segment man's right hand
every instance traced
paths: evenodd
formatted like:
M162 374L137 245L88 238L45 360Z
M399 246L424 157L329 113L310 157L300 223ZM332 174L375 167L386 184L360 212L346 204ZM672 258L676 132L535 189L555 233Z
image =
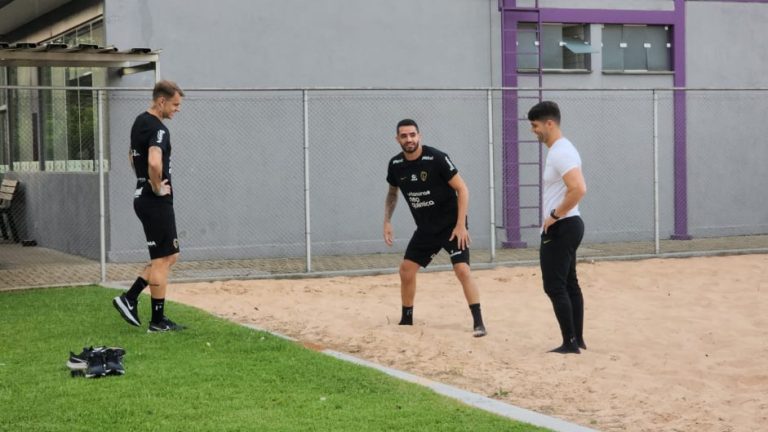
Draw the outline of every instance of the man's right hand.
M383 234L385 243L389 246L392 246L393 242L393 234L391 222L384 222L383 230Z
M170 195L171 191L171 187L168 183L168 179L162 181L159 187L160 188L156 188L154 183L150 182L153 192L156 196L163 196Z

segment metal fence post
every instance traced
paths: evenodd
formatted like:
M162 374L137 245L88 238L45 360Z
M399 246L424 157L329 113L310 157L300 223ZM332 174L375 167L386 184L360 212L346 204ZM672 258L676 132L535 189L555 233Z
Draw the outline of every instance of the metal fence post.
M489 188L490 236L490 262L493 263L496 259L496 234L495 211L495 180L494 159L493 116L492 89L487 89L488 129L489 155Z
M660 254L659 212L659 180L658 157L658 94L655 88L652 92L653 98L653 189L654 201L653 205L654 209L654 235L655 253L656 255Z
M106 283L106 243L105 210L105 190L104 167L104 103L103 99L105 96L104 90L97 90L98 130L98 165L99 187L99 221L100 259L100 279L101 283Z
M305 206L305 239L306 253L305 257L306 261L306 272L309 273L312 271L311 244L311 233L310 204L310 188L309 165L309 139L308 116L308 91L305 89L302 90L303 108L303 124L304 128L303 132L304 152L304 184Z

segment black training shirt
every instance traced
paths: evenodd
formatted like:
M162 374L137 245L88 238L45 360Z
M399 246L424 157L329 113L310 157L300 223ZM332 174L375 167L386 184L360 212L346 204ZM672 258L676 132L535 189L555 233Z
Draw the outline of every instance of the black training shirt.
M168 180L168 185L171 185L171 174L170 161L171 151L170 134L163 122L153 115L145 111L137 117L131 130L131 152L134 169L137 179L136 196L151 196L160 199L172 201L172 194L162 197L155 196L149 183L148 166L149 147L156 146L161 149L163 169L161 180Z
M455 226L458 213L458 201L456 191L447 183L458 171L448 155L432 147L422 146L422 155L414 161L408 161L402 152L390 160L388 168L387 182L391 185L400 189L408 204L418 229L424 231L435 233Z

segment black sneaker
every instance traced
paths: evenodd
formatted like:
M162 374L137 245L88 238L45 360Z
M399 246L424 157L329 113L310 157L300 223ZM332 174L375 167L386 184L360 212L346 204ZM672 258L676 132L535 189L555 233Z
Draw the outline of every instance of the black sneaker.
M124 375L125 371L122 362L123 357L125 354L125 350L121 348L117 347L107 348L104 351L104 359L106 374L115 375Z
M84 374L85 378L95 378L105 376L107 373L105 355L105 351L100 349L96 349L88 353L87 360L87 367Z
M113 304L120 314L125 321L132 325L137 326L141 325L138 315L138 308L137 310L138 301L133 301L129 299L123 294L113 299Z
M487 332L483 324L478 326L474 327L473 332L473 336L476 337L482 337L487 335Z
M166 317L163 317L161 321L157 323L150 322L148 328L148 332L160 332L177 331L185 329L186 327L175 323Z
M95 349L92 347L84 347L82 352L80 354L76 354L70 351L70 355L66 365L71 371L84 371L87 367L87 363L88 355Z

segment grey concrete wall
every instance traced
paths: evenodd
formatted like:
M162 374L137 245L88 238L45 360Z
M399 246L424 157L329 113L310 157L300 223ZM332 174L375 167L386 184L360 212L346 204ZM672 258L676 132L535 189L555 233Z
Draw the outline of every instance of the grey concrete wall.
M768 211L763 198L768 180L768 171L764 167L768 152L764 139L768 132L765 114L768 110L768 92L692 92L688 97L689 212L691 233L695 236L768 233ZM760 31L768 20L768 4L754 3L688 2L687 7L687 50L686 63L689 87L768 87L768 46L760 41Z
M162 75L188 87L406 86L475 86L491 84L491 43L497 36L491 34L491 22L499 20L496 0L395 0L381 1L325 0L318 1L276 0L198 2L192 8L185 0L167 0L162 2L105 0L105 17L108 42L119 47L146 46L165 50L161 57Z
M403 0L371 3L340 0L313 2L265 1L200 4L191 11L183 1L149 2L105 1L107 41L117 46L146 46L162 49L161 73L187 87L413 86L487 86L500 84L497 1L453 0L442 2ZM186 98L180 114L169 124L174 150L176 205L180 239L186 259L304 254L304 151L301 97L300 93L267 95L195 93ZM399 99L383 94L351 95L325 93L310 96L310 162L313 253L384 252L381 229L387 160L397 152L393 125L403 117L414 117L423 125L426 143L451 153L471 188L473 237L477 245L488 244L488 157L485 95L451 97L431 94L408 94ZM130 125L137 114L148 106L149 95L133 95L110 102L110 138L112 153L111 260L140 260L147 256L141 230L131 207L132 175L125 162ZM403 249L413 227L407 208L401 203L394 219ZM122 79L111 78L111 85L151 85L152 74L142 74ZM175 23L168 27L163 17Z
M123 2L105 1L106 40L119 47L144 46L163 49L160 73L186 87L419 86L500 86L500 34L497 2L476 0L357 2L352 0L223 2L188 7L183 0ZM169 123L173 143L179 234L186 259L297 255L304 253L304 149L300 94L190 93L176 119ZM310 94L309 131L313 252L321 254L376 252L385 250L379 239L386 162L397 150L392 128L399 117L414 117L421 123L425 143L450 153L470 186L472 232L476 247L487 246L488 194L487 122L484 95L329 93ZM565 133L580 149L590 190L581 207L588 226L586 241L651 240L653 235L652 152L652 94L629 92L548 92L545 96L562 102ZM765 152L754 145L740 156L721 143L753 143L755 134L745 127L735 134L726 126L744 118L760 123L737 104L723 105L713 97L704 102L689 98L689 211L693 235L708 235L713 232L761 232L766 222L760 204L745 204L765 177L752 171ZM688 85L765 85L760 73L768 56L750 55L742 50L761 49L759 44L733 44L733 40L751 40L751 31L765 21L766 5L688 1ZM149 94L130 94L110 103L111 195L110 259L118 261L146 259L143 235L132 209L133 177L125 161L131 122L149 104ZM671 88L672 74L603 74L599 47L592 57L592 71L586 74L545 74L544 86L578 88ZM673 233L672 97L662 92L659 97L659 148L662 238ZM495 94L496 218L501 222L501 139L500 98ZM413 225L403 201L394 216L401 249ZM671 10L672 1L627 1L611 7ZM114 86L151 86L152 73L110 80ZM600 47L601 25L591 26L592 46ZM709 194L736 197L734 203L704 199ZM526 231L524 241L537 242L536 229ZM594 0L579 7L604 7ZM531 147L523 157L535 156L539 150ZM759 182L738 188L756 175ZM536 86L535 82L520 80L520 86ZM756 112L763 111L762 102L755 100ZM524 122L520 137L529 136ZM712 65L716 56L725 60Z
M35 240L39 246L98 260L100 252L99 233L99 190L98 175L94 173L14 173L6 174L11 178L19 179L19 195L14 197L14 209L21 239Z
M225 93L190 91L182 105L182 112L167 124L171 132L173 180L179 237L186 259L239 258L273 256L299 256L305 252L304 134L302 95L298 92L249 92ZM419 120L426 143L451 154L472 192L470 218L475 246L489 247L489 220L487 124L487 101L485 92L427 92L394 94L386 92L310 92L308 114L311 233L313 253L324 254L386 252L381 230L387 161L400 150L394 138L396 122L405 116ZM136 114L146 107L148 96L140 92L119 92L110 98L111 133L111 229L110 260L140 260L146 256L144 235L131 207L135 178L127 162L128 131ZM394 216L401 250L414 227L404 202ZM114 150L118 144L124 151Z

